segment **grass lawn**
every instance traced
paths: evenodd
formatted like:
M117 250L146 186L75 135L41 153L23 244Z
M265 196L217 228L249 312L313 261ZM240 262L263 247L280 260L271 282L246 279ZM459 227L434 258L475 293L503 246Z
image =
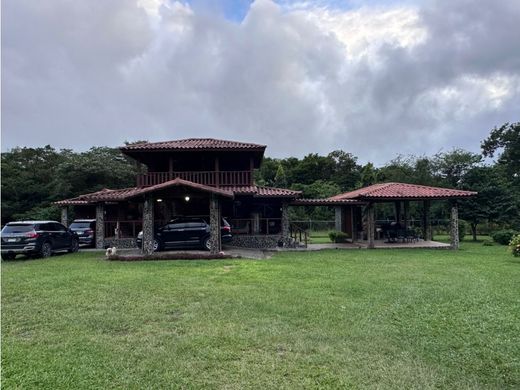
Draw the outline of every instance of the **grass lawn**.
M4 388L85 388L256 388L269 389L292 388L421 388L491 389L520 388L520 261L507 253L505 247L465 243L460 251L436 250L363 250L281 253L269 260L106 262L100 253L82 253L54 257L50 259L7 262L2 263L2 384Z

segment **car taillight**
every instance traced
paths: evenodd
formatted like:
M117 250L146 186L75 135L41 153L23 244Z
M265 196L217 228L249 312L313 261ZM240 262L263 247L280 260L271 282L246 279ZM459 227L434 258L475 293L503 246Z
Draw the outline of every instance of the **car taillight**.
M28 238L36 238L38 237L38 233L34 231L30 232L28 232L24 235Z
M231 231L231 227L229 226L225 226L221 229L227 232L230 232Z
M87 230L86 229L85 234L89 235L93 234L93 230L89 230L91 229Z

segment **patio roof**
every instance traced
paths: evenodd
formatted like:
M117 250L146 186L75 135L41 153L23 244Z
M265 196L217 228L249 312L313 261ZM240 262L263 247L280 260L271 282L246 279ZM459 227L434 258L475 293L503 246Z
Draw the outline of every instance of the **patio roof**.
M119 147L122 152L142 151L245 151L259 151L263 153L267 146L258 144L208 138L191 138L187 139L157 142L146 142Z
M287 189L257 186L256 185L248 186L230 186L217 188L188 181L177 178L157 185L146 187L135 187L113 190L109 189L105 189L92 193L81 195L77 197L54 202L54 204L62 206L73 205L86 205L100 202L121 201L133 198L144 194L161 190L173 187L187 187L204 192L211 193L226 197L232 198L236 195L250 195L254 197L275 198L295 198L300 196L301 192Z
M466 191L446 188L426 186L413 184L389 182L391 183L382 183L376 184L356 190L337 195L329 198L331 200L346 200L348 199L370 201L401 200L422 200L435 199L439 200L465 198L475 196L479 193L472 191Z
M322 199L297 199L291 202L290 205L297 206L331 206L352 205L364 205L368 202L354 199L338 199L324 198Z

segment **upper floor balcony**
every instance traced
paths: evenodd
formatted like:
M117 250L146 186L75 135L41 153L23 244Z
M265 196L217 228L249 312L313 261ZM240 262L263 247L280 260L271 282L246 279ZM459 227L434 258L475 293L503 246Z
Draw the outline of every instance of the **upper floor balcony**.
M145 174L141 174L137 176L137 187L144 187L160 184L173 179L178 178L204 185L217 187L224 186L246 186L253 185L253 176L252 171L185 171L177 172L174 171L170 172L149 172Z

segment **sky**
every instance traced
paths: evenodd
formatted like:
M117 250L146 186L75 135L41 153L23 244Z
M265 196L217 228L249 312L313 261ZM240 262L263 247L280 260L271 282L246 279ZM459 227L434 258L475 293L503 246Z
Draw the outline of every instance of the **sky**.
M184 2L169 0L38 1L28 0L3 0L2 5L2 152L17 146L70 148L81 152L93 146L120 146L126 141L160 141L194 137L227 139L266 144L268 157L301 157L310 153L326 154L338 148L354 154L363 163L384 164L399 155L431 155L460 148L479 153L480 143L494 127L520 119L520 0L425 0L349 1L195 0Z

